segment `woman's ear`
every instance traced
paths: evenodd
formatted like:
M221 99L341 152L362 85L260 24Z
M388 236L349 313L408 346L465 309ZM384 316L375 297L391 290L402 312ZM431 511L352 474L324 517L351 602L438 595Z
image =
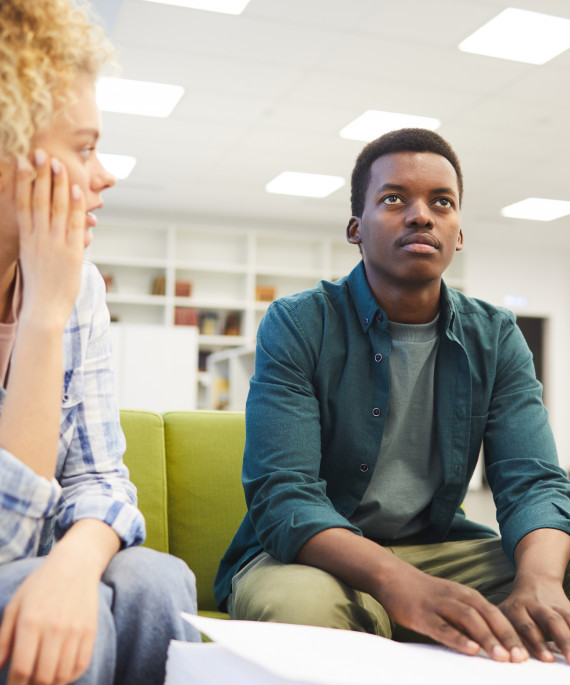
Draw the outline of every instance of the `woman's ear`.
M346 230L346 237L348 242L352 244L361 244L360 231L360 218L352 216L349 221Z

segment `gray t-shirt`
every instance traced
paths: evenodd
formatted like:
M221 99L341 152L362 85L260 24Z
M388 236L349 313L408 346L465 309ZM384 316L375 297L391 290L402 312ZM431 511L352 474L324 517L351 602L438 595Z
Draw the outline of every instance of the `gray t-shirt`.
M392 340L390 359L390 394L385 427L377 463L369 485L359 506L350 519L369 538L383 540L396 540L420 533L427 527L429 520L429 507L435 493L443 482L434 415L434 371L439 342L437 316L431 323L415 325L389 322L388 327Z

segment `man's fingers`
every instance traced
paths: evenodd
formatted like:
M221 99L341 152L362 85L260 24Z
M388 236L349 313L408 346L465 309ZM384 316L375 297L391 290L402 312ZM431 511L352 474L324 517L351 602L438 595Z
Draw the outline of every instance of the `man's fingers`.
M445 618L464 635L468 636L476 643L494 660L503 662L507 661L520 662L528 659L529 654L520 637L514 627L499 609L489 603L483 598L477 595L473 595L468 602L450 603L445 613Z
M555 658L547 644L545 636L549 636L563 654L567 661L570 661L570 615L566 616L555 610L544 609L533 615L528 615L528 619L520 625L515 625L534 655L542 661L554 661Z
M479 653L481 646L476 641L472 640L442 617L441 622L432 636L436 640L442 644L470 656L474 656Z

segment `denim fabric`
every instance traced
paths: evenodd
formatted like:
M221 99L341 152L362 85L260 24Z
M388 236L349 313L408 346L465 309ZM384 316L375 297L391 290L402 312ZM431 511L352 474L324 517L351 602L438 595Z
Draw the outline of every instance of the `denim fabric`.
M144 519L136 507L136 490L128 477L128 471L122 460L125 446L114 389L114 377L110 366L111 354L109 328L109 313L106 306L103 280L93 264L84 263L80 293L64 333L63 344L63 379L59 444L55 477L50 481L38 475L13 455L0 447L0 468L2 475L0 486L0 563L47 553L55 540L59 539L77 520L88 518L104 521L113 528L125 546L142 543L145 536ZM0 412L6 391L0 385Z
M246 408L246 442L242 475L248 511L221 563L215 585L216 600L223 608L235 572L263 549L284 564L292 562L303 544L318 532L335 526L361 532L347 521L361 501L377 462L389 399L389 367L391 344L385 313L379 307L367 283L362 262L349 275L334 283L322 282L315 288L274 302L259 326L255 367ZM542 400L542 388L535 376L532 356L512 313L454 291L442 285L439 323L440 339L435 372L435 421L444 482L431 503L428 530L416 544L495 536L492 530L466 519L460 507L483 442L488 479L493 491L504 550L511 560L517 541L534 529L548 527L570 532L570 483L558 464L555 445Z
M112 559L100 582L98 628L92 661L86 673L76 682L85 685L161 685L164 681L167 649L170 639L200 641L200 633L180 618L180 611L196 614L197 607L195 578L184 562L174 557L144 548L130 548L120 552ZM42 557L17 561L0 566L0 614L21 582L43 562ZM0 685L4 685L8 673L6 668L0 674Z

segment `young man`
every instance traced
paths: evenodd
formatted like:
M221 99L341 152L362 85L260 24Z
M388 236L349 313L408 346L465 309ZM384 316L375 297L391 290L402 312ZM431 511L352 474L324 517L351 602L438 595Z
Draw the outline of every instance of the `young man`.
M256 360L246 411L247 435L242 478L249 510L221 564L215 588L219 602L234 618L302 623L366 631L398 639L432 639L471 655L483 648L493 660L524 661L530 653L547 662L554 658L545 641L552 638L570 663L570 579L567 568L570 556L570 483L560 467L529 350L511 313L446 288L441 276L463 244L460 214L463 180L457 155L439 135L422 129L402 129L371 142L358 157L352 178L352 215L347 228L347 241L361 247L362 261L347 277L277 301L269 309L259 329ZM502 536L465 518L461 507L482 443Z

